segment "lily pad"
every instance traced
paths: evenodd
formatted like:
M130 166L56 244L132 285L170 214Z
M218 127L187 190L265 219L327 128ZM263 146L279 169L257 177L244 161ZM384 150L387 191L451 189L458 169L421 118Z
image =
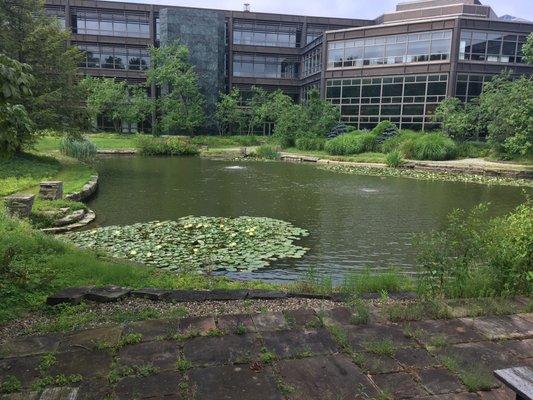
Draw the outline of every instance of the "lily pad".
M188 216L175 221L155 221L124 226L109 226L81 232L69 233L63 236L80 247L102 251L113 257L127 259L144 264L177 271L184 270L196 270L204 273L210 271L222 269L230 271L252 271L268 266L270 262L282 258L301 258L308 249L294 244L294 240L309 235L307 231L284 221L269 218L255 217L224 218L218 217L198 217Z

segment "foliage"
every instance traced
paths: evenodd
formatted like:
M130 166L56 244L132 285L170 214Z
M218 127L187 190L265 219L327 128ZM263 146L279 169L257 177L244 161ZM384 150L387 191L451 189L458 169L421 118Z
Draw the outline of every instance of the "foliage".
M380 272L373 271L369 268L367 268L362 271L357 271L346 275L340 289L342 292L356 295L360 295L364 293L378 293L384 291L388 293L394 292L407 291L413 289L413 282L411 278L395 269L391 269Z
M434 117L436 121L441 122L443 132L452 138L458 141L463 141L478 138L483 132L484 127L481 121L481 117L479 109L475 103L463 103L457 98L447 98L438 105L435 111Z
M527 38L526 44L525 42L522 47L522 52L524 56L524 58L529 64L533 64L533 33L530 33Z
M95 144L86 137L80 136L75 136L67 135L62 137L59 144L59 149L62 154L72 157L85 162L93 161L97 154L97 149Z
M267 145L263 145L258 147L255 151L255 156L259 158L272 160L280 158L280 154L276 147L271 146Z
M420 270L419 289L421 293L428 296L457 297L484 297L521 294L531 295L533 277L531 269L533 262L533 206L529 200L524 204L520 205L512 212L504 217L488 218L486 205L480 205L469 213L462 210L456 210L449 215L448 224L441 230L419 238L416 243L419 253L417 264Z
M295 145L298 150L309 151L317 151L324 150L325 145L326 141L324 138L314 137L303 137L296 139Z
M197 147L186 139L179 137L164 137L142 136L137 137L136 145L141 155L150 156L183 156L196 155L200 152Z
M350 127L343 123L336 123L326 134L326 138L328 139L332 139L340 135L347 133L351 131Z
M136 288L155 287L170 289L198 289L202 288L221 289L252 287L270 287L266 284L257 282L233 282L223 278L203 276L195 273L183 273L178 275L148 266L139 266L124 262L113 262L100 260L94 253L80 250L56 237L46 235L33 229L26 223L8 218L0 209L0 302L3 306L0 310L0 323L3 323L25 312L43 308L46 297L63 288L69 287L94 285L99 286L111 284Z
M245 270L250 271L269 265L270 260L288 257L301 258L307 249L292 244L292 240L298 237L308 235L305 230L297 228L286 222L267 218L240 217L236 218L198 217L185 217L175 221L141 223L123 227L115 226L100 228L89 231L67 234L66 237L85 248L101 250L114 257L130 260L175 271L191 270L205 273L215 269L223 269L231 271Z
M43 200L36 198L33 205L30 216L30 221L32 226L38 228L46 228L54 226L54 222L58 219L66 216L74 211L81 210L87 210L86 204L65 199L53 200Z
M214 117L218 125L219 132L222 136L231 130L234 132L242 132L246 121L246 116L243 109L239 106L240 98L240 93L238 88L233 88L231 92L228 94L221 93L219 101L217 103Z
M74 46L66 45L71 37L70 33L60 27L55 19L47 17L41 1L34 0L0 1L0 20L10 22L2 25L0 32L0 52L11 58L30 66L35 79L31 87L33 95L24 97L22 103L28 111L30 119L40 128L50 127L61 128L68 126L85 126L87 120L84 110L81 106L83 97L76 84L77 65L81 57L81 52Z
M26 109L21 103L24 97L31 95L30 85L34 82L28 65L20 63L0 53L0 156L10 156L22 150L24 146L30 145L34 140L33 127L33 123L29 117Z
M199 146L208 146L214 148L234 147L243 146L255 146L263 144L267 141L267 138L263 136L249 135L215 136L198 135L200 136L194 136L189 139L191 143L195 144Z
M490 152L490 147L487 142L475 141L464 141L466 142L461 142L457 144L457 158L478 158L487 157Z
M508 157L529 155L533 152L533 78L525 76L512 80L509 74L501 74L485 84L479 102L480 110L487 122L488 139L496 151Z
M399 149L403 156L409 159L424 160L445 160L454 159L456 156L456 146L452 139L438 133L428 133L426 134L420 134L401 143Z
M134 134L101 133L100 133L90 133L85 136L95 144L98 149L104 149L108 150L119 149L135 149L135 145L138 135ZM35 146L35 150L39 152L44 153L55 151L59 149L60 140L63 135L68 135L69 133L55 131L53 130L47 130L39 132L39 139Z
M294 146L297 138L305 135L305 129L308 122L303 106L292 104L283 110L277 119L274 131L274 135L277 139L282 148Z
M349 133L338 136L335 138L327 141L325 145L325 150L332 155L348 155L361 153L374 150L376 143L376 136L371 133L366 133L358 132L356 133Z
M404 164L404 161L399 151L395 150L387 154L386 160L386 164L388 167L397 168Z
M395 124L387 120L383 120L376 125L372 130L371 133L377 136L376 141L378 143L382 143L387 140L397 135L399 131Z
M91 116L95 118L100 115L108 116L113 122L114 128L117 133L122 130L121 124L125 123L129 124L142 122L151 114L153 102L149 99L144 87L137 85L129 85L124 81L117 81L113 78L96 78L87 76L81 81L80 85L86 93L86 99L87 108Z
M322 138L335 127L340 119L340 108L327 101L320 98L319 90L313 89L308 94L308 100L304 105L304 110L307 116L306 121L308 127L303 127L308 134Z
M401 143L411 139L415 139L421 134L415 131L407 130L399 130L398 134L384 141L380 146L380 150L384 153L389 153L396 150L399 150Z
M190 134L204 123L204 106L205 100L200 93L197 74L189 61L189 51L187 46L174 43L157 47L150 47L150 54L152 66L147 72L148 84L154 83L163 88L161 97L157 101L157 106L161 115L157 124L158 133L174 133L184 132Z

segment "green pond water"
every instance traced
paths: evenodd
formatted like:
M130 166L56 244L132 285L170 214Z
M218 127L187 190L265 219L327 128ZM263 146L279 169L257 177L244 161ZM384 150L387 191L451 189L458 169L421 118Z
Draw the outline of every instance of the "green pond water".
M299 278L312 268L339 281L347 273L369 267L376 270L393 266L408 272L413 271L415 252L412 246L412 234L428 232L443 225L449 212L455 208L470 209L481 202L490 202L490 211L494 216L505 213L524 200L523 189L517 187L426 181L403 178L361 176L335 173L317 168L313 165L275 162L240 162L199 158L162 158L118 156L100 158L97 167L100 177L99 191L88 205L97 212L96 226L124 225L155 220L175 220L186 215L209 216L262 216L285 220L309 231L310 235L295 243L311 248L302 259L279 260L266 268L250 273L221 273L237 279L260 279L281 282Z

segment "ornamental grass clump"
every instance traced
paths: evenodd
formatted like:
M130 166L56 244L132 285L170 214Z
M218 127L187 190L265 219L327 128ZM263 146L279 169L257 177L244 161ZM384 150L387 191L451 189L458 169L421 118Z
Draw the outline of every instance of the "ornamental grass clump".
M296 139L295 143L297 149L304 151L317 151L324 150L325 142L326 142L324 138L312 137L304 137Z
M386 156L386 164L388 167L397 168L404 164L404 161L399 151L396 150L391 152Z
M409 159L422 160L447 160L454 159L457 154L457 149L456 145L452 139L441 134L437 133L429 133L427 134L420 134L416 137L411 138L401 143L399 149L403 156Z
M333 139L327 141L325 145L325 150L332 155L351 155L375 150L376 144L376 135L371 133L355 132L353 133L349 133L338 136Z
M164 137L140 136L137 140L136 145L141 155L154 156L191 156L199 154L198 147L186 139L179 137Z
M61 153L67 156L72 157L85 162L92 161L96 156L97 152L97 148L95 144L91 141L85 137L81 136L74 136L68 135L61 138L59 145L59 149Z
M281 156L277 148L272 146L267 145L263 145L258 147L255 151L255 156L262 159L273 160L277 159Z

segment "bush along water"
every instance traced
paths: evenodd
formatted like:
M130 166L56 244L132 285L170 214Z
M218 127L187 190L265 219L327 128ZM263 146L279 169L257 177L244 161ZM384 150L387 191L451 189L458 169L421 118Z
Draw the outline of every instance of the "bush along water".
M404 164L404 160L403 160L399 151L395 150L387 154L386 161L386 165L393 168L397 168Z
M325 139L316 137L303 137L296 140L296 149L304 151L317 151L324 150L325 143Z
M333 139L327 141L325 145L325 150L332 155L351 155L371 151L373 151L376 145L376 135L372 133L360 132L352 132L354 133L349 133L338 136Z
M449 215L447 224L443 229L418 238L416 245L418 249L419 287L420 293L429 297L439 296L444 297L480 297L522 295L532 296L533 292L533 207L533 203L529 199L523 204L518 206L514 211L502 217L488 218L487 206L482 204L470 212L456 210Z
M400 151L406 158L420 160L449 160L455 158L457 149L453 140L439 133L430 133L426 134L419 134L417 138L412 138L400 144Z
M165 137L141 136L137 140L136 145L141 155L156 156L190 156L200 154L197 146L191 143L186 139L178 137Z
M279 158L280 154L277 147L275 147L267 145L263 145L258 147L255 151L255 156L258 158L270 160L274 160Z
M387 120L383 120L374 127L371 132L372 134L376 135L376 143L380 144L387 140L392 138L398 134L399 130L395 124Z
M73 135L67 135L62 137L59 144L59 149L62 154L75 158L82 161L86 162L90 161L94 159L97 153L97 148L95 144L88 139L80 135L79 136Z

